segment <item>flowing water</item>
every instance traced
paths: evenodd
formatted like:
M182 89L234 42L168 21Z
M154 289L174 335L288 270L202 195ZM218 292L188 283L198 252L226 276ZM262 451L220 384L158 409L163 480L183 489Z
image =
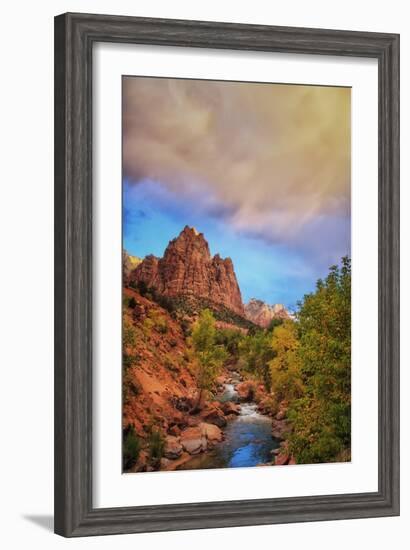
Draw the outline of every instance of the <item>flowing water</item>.
M255 466L273 460L272 451L279 447L279 440L272 437L272 422L270 418L258 412L256 403L241 403L240 415L229 421L227 426L224 430L224 440L211 451L194 457L180 467L179 469L229 468ZM225 389L219 399L223 402L230 401L238 401L234 379L233 383L225 384Z

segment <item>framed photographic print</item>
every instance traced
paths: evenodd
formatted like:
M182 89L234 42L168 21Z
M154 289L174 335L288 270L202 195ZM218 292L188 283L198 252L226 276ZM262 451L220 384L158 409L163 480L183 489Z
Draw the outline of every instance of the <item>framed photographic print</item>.
M55 18L55 531L64 536L77 536L399 515L399 36L387 34L65 13Z

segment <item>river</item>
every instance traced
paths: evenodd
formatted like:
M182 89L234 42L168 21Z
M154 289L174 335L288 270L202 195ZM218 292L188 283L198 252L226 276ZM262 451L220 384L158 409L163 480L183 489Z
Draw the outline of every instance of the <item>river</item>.
M272 437L272 419L257 412L257 403L240 403L240 414L235 418L229 421L224 431L224 440L211 451L194 457L177 469L181 470L219 468L230 468L254 466L272 461L273 457L272 451L279 447L279 440ZM224 392L218 397L221 402L231 401L238 402L238 397L235 387L239 380L237 373L233 373L233 378L231 383L224 384Z

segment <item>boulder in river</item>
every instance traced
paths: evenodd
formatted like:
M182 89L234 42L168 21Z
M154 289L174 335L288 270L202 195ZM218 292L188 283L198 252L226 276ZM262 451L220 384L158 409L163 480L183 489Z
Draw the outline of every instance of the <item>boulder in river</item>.
M180 442L184 450L193 455L198 454L207 449L207 440L205 435L204 435L200 426L195 427L189 427L182 431L180 438Z
M220 428L226 427L227 422L224 413L220 407L213 406L206 409L202 412L201 416L203 420L207 423L214 424Z
M223 437L223 434L220 428L216 425L203 422L199 426L201 430L202 435L205 436L208 441L208 442L215 443L222 441Z
M289 431L290 427L288 422L284 419L282 420L278 420L274 419L272 423L272 436L278 439L284 439L285 434Z
M251 401L254 399L255 393L255 384L251 381L244 381L237 384L236 389L237 392L240 399L244 401Z
M225 415L231 415L231 414L235 415L239 415L240 413L240 405L237 404L231 401L225 401L221 406L222 410Z
M179 438L171 435L168 435L165 440L164 458L169 459L175 459L179 457L182 453L183 449L181 444Z

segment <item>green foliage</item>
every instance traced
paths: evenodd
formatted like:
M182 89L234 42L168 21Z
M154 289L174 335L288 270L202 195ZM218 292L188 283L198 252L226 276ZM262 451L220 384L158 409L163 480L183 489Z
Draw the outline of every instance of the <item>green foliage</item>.
M149 456L152 466L158 466L163 455L165 447L165 439L163 433L159 430L151 427L148 444L149 444Z
M154 322L150 317L146 317L148 318L145 318L142 324L142 327L143 333L146 339L149 339L150 336L154 326Z
M275 357L269 362L271 381L271 390L275 399L278 403L283 400L293 400L302 396L304 389L301 374L301 363L299 355L299 343L296 324L292 321L286 321L275 327L271 339L271 344Z
M188 338L191 334L191 324L188 319L182 319L180 323L181 328L183 332L185 338Z
M284 322L284 320L283 319L273 318L270 322L268 327L267 330L271 332L277 327L282 325Z
M145 324L149 329L154 328L158 333L164 334L168 332L168 324L167 320L164 315L153 309L150 311L148 316L151 323Z
M144 290L149 292L151 298L170 313L172 317L182 322L188 318L196 317L199 313L205 309L210 310L216 320L221 321L241 327L249 329L256 326L253 323L228 309L222 305L213 303L211 300L192 296L185 296L169 297L160 295L154 289L151 288Z
M122 333L123 348L129 347L127 348L129 348L134 346L136 342L135 331L135 330L130 320L126 317L124 317L123 320L123 335Z
M168 331L168 324L166 320L167 319L162 318L159 323L156 324L156 329L159 333L163 334L166 334Z
M136 397L142 393L142 388L140 384L136 379L134 374L129 368L135 366L139 356L133 355L129 355L123 354L123 368L122 389L123 403L127 403L131 397Z
M141 449L141 442L136 433L133 425L128 425L123 432L123 469L126 470L130 469L138 460Z
M198 320L195 324L192 331L192 343L195 354L198 361L198 371L197 373L198 385L201 390L207 389L211 389L222 365L227 358L227 353L222 345L218 345L216 339L216 335L215 318L210 310L206 309L202 311Z
M227 329L219 329L216 334L215 339L216 344L224 347L229 355L234 358L238 358L240 345L244 337L241 331L237 330Z
M133 366L134 360L133 356L132 355L127 353L123 353L123 361L122 363L123 367L123 371L126 372L130 369L129 368Z
M263 381L267 390L270 391L271 383L271 379L269 365L270 360L275 356L271 344L271 336L267 331L258 330L252 333L248 333L246 337L243 338L239 344L240 364L244 370L257 378Z
M298 462L305 463L330 462L345 454L350 445L351 383L350 373L351 359L351 267L349 258L342 258L342 268L333 265L325 281L319 280L315 292L305 296L298 315L298 330L299 336L298 357L300 361L300 373L304 388L303 396L292 401L288 414L293 426L293 431L289 438L289 447Z

